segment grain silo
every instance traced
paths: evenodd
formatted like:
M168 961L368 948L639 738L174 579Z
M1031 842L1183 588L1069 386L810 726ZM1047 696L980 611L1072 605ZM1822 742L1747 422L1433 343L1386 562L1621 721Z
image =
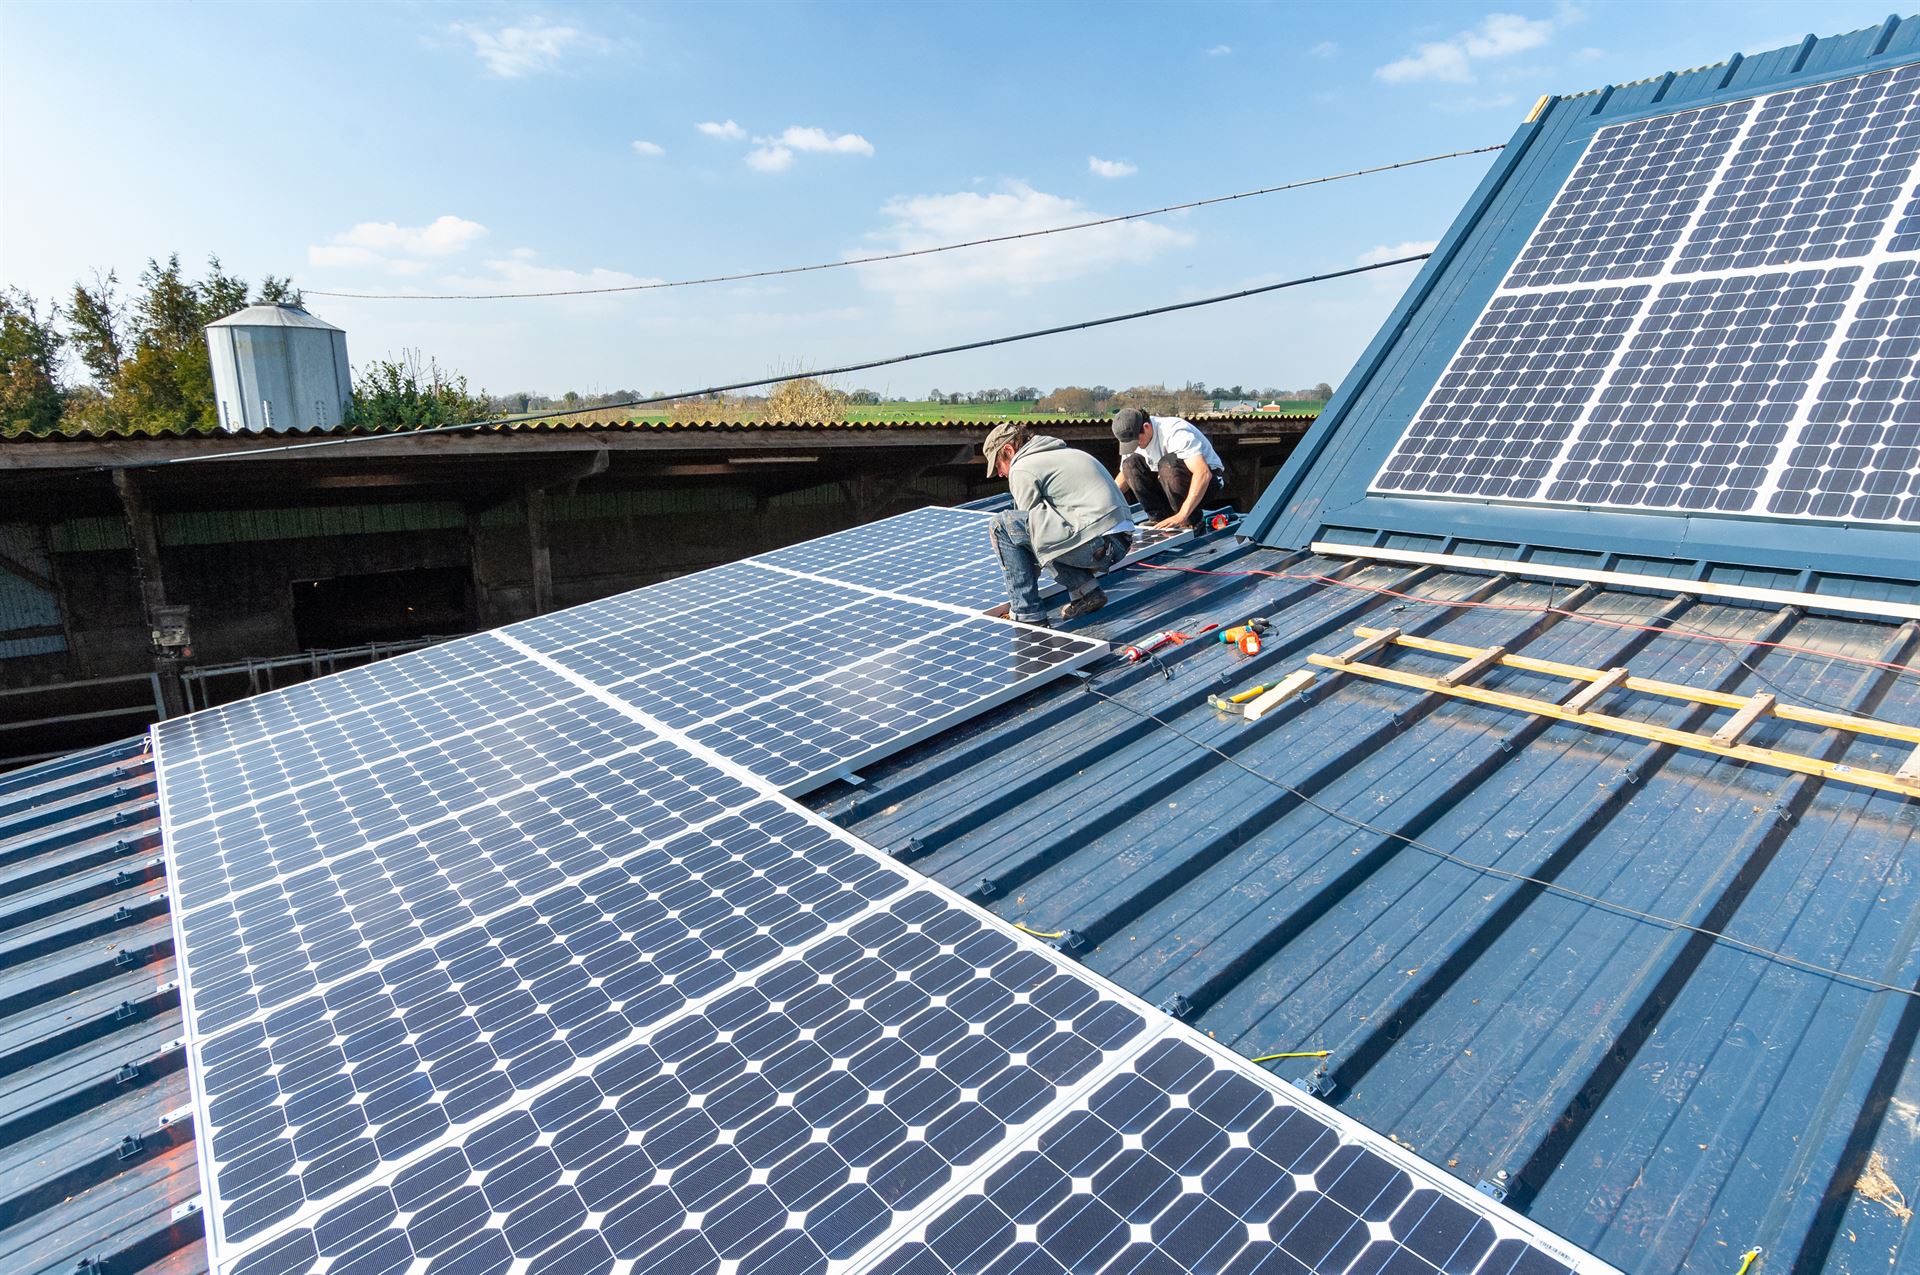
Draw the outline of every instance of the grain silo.
M344 331L315 317L296 304L255 304L208 325L206 331L221 427L229 433L315 431L337 427L344 421L351 385Z

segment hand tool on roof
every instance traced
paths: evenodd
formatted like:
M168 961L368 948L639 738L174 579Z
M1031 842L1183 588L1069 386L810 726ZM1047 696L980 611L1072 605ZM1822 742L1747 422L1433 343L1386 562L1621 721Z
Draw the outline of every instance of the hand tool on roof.
M1170 630L1162 632L1145 643L1127 646L1121 653L1127 663L1135 663L1170 645L1178 645L1205 635L1218 629L1219 625L1211 623L1191 633Z
M1244 714L1244 705L1265 693L1270 687L1264 683L1229 696L1210 695L1208 701L1211 707L1224 712L1240 715Z
M1249 632L1263 634L1269 630L1270 622L1264 617L1254 617L1241 624L1222 631L1217 639L1224 644L1234 644Z

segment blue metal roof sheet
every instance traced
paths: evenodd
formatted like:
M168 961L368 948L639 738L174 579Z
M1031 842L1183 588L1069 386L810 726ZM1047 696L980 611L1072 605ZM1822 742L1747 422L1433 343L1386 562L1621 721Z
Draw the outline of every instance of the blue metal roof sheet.
M1364 622L1596 668L1630 662L1636 674L1746 694L1769 687L1909 723L1920 720L1920 676L1814 658L1796 646L1886 662L1914 658L1920 627L1419 567L1381 565L1210 544L1176 564L1228 575L1137 570L1099 618L1112 639L1262 613L1276 620L1265 653L1250 662L1207 642L1178 647L1165 665L1106 672L1086 688L1059 688L867 773L863 787L827 798L824 813L1009 918L1068 938L1081 960L1247 1054L1327 1048L1331 1101L1470 1182L1501 1185L1530 1216L1627 1271L1728 1271L1757 1243L1775 1269L1846 1270L1906 1265L1903 1218L1854 1189L1876 1154L1893 1183L1915 1183L1920 1094L1909 1074L1920 999L1802 968L1800 960L1912 989L1920 978L1910 848L1920 834L1920 802L1353 677L1329 682L1254 725L1216 715L1205 697L1298 667L1307 652L1340 650ZM1775 722L1756 741L1886 769L1886 746ZM1688 704L1648 700L1618 711L1677 726L1703 715ZM1538 693L1539 675L1500 669L1485 685ZM1409 651L1393 662L1438 672L1446 663ZM1769 956L1682 927L1695 925L1786 956ZM1314 1062L1277 1064L1307 1082ZM1404 595L1471 601L1443 608Z
M1301 548L1318 541L1376 544L1394 536L1415 548L1438 549L1462 540L1492 542L1501 556L1528 556L1544 550L1568 551L1594 563L1626 555L1706 564L1708 574L1752 566L1800 578L1813 567L1825 576L1895 580L1902 600L1920 600L1920 563L1912 530L1882 525L1817 524L1772 518L1612 512L1368 494L1370 482L1449 362L1599 127L1738 99L1920 60L1920 20L1889 17L1882 25L1764 53L1572 97L1548 98L1515 134L1366 351L1266 492L1248 521L1249 534L1267 544ZM1882 588L1863 579L1827 579L1828 587L1851 592Z

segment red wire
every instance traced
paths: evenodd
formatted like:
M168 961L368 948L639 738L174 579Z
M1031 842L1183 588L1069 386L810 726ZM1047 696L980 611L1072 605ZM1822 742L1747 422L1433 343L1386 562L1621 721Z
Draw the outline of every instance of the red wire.
M1359 584L1319 574L1269 571L1257 569L1226 571L1138 562L1129 565L1136 569L1229 577L1260 577L1316 583L1387 596L1415 603L1456 608L1477 608L1559 615L1572 620L1614 628L1650 632L1729 645L1766 647L1900 673L1920 675L1920 667L1826 651L1801 644L1726 636L1609 619L1556 607L1440 598L1400 591L1384 587Z

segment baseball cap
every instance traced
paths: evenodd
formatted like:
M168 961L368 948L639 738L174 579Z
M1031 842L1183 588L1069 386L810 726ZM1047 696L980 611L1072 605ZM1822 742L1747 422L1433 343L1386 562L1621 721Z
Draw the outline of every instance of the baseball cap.
M1017 424L1010 422L1001 422L993 427L983 444L982 451L990 477L991 477L998 451L1013 440L1019 428Z
M1119 450L1122 458L1138 450L1138 441L1143 427L1148 421L1148 414L1136 408L1125 408L1115 414L1112 424L1113 433L1119 444Z

